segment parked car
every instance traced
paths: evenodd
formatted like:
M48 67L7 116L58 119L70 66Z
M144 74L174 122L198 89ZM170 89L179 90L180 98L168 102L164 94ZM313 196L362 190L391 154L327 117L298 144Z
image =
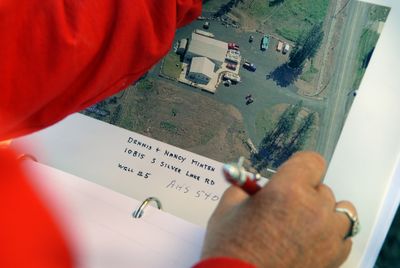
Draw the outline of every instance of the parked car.
M232 86L232 81L230 80L226 80L222 83L226 86L229 87L231 84Z
M279 53L280 52L283 50L284 44L282 41L278 41L278 43L276 49Z
M255 72L256 70L256 66L254 64L247 61L245 61L243 65L243 69L244 68L250 71Z
M237 65L232 63L228 63L226 66L227 68L232 70L236 70L237 66Z
M285 43L283 50L283 54L287 54L288 53L290 49L290 45L287 43Z
M254 102L254 99L251 97L246 100L246 105L249 105Z
M228 44L228 49L237 50L239 50L239 45L238 45L235 43L231 43L233 42L229 43Z
M254 37L255 36L251 35L249 37L249 43L252 43L254 39Z
M209 29L210 26L210 22L206 21L203 25L204 30L205 29Z
M227 53L226 57L224 58L228 61L232 63L237 64L240 62L240 56L236 54L231 53Z
M230 49L229 48L228 53L233 54L239 56L240 56L240 51L238 50Z
M223 79L225 80L229 80L234 84L236 84L241 82L241 77L237 74L229 72L227 72L223 75Z
M264 35L261 42L261 50L265 51L266 50L268 49L269 45L269 43L270 39L268 35Z

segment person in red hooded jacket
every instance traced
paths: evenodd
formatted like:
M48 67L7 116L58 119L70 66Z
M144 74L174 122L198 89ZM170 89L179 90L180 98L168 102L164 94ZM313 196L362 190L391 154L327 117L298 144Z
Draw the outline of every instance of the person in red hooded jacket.
M118 92L138 79L167 53L171 46L175 31L201 14L201 0L102 0L67 0L63 1L45 0L3 0L0 4L0 95L0 142L28 134L49 126L66 117ZM356 213L351 203L343 201L337 203L330 188L320 182L325 168L324 161L317 153L298 153L281 167L270 183L254 196L250 197L239 188L232 187L227 190L209 222L201 260L195 267L335 267L343 263L350 251L351 241L349 233L352 223L344 213L336 213L335 208L339 206ZM6 147L0 144L0 267L75 267L74 257L62 231L31 185L16 159L16 153Z

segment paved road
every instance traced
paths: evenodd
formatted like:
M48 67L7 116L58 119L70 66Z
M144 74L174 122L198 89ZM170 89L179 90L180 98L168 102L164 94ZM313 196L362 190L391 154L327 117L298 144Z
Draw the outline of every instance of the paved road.
M340 35L341 39L335 54L335 62L334 75L329 87L329 94L326 103L326 109L323 117L317 150L323 154L328 159L330 159L340 135L344 122L346 114L346 104L353 96L348 94L352 89L352 85L354 81L354 72L357 67L357 54L360 36L364 27L368 21L368 6L364 3L352 0L347 10L348 14L347 19L344 25L342 34Z

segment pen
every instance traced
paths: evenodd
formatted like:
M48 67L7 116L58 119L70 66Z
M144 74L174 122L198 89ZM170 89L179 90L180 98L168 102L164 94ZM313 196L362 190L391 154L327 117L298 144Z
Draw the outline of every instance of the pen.
M253 195L258 192L262 187L258 185L257 181L261 178L260 174L255 174L248 172L243 168L243 164L244 158L240 157L237 163L224 164L223 169L223 173L227 181L232 184L239 187L243 190L250 195Z

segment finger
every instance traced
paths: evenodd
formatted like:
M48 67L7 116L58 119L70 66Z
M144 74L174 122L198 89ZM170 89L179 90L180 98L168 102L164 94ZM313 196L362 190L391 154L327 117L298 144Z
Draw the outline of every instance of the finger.
M330 187L325 184L319 184L316 188L317 191L322 199L330 208L334 208L336 204L336 200L333 192Z
M335 210L335 222L336 220L337 231L341 238L345 239L351 230L352 224L351 220L349 218L345 213L341 212L336 212ZM336 203L336 208L341 208L348 209L352 215L357 216L357 211L353 204L351 202L347 201L341 201Z
M280 180L280 179L291 180L298 183L305 184L315 187L320 184L322 178L325 172L325 161L322 156L317 153L313 152L301 152L295 154L286 162L279 168L277 173L273 177L273 179Z
M344 243L342 253L343 259L342 263L347 259L351 251L352 245L353 244L352 239L347 239L342 243Z
M352 246L352 240L350 239L347 239L343 240L339 255L337 259L336 264L332 267L339 267L343 264L350 254Z
M224 214L225 211L229 210L238 205L244 201L250 196L240 188L236 186L230 186L224 193L222 196L220 201L214 212L215 215Z

